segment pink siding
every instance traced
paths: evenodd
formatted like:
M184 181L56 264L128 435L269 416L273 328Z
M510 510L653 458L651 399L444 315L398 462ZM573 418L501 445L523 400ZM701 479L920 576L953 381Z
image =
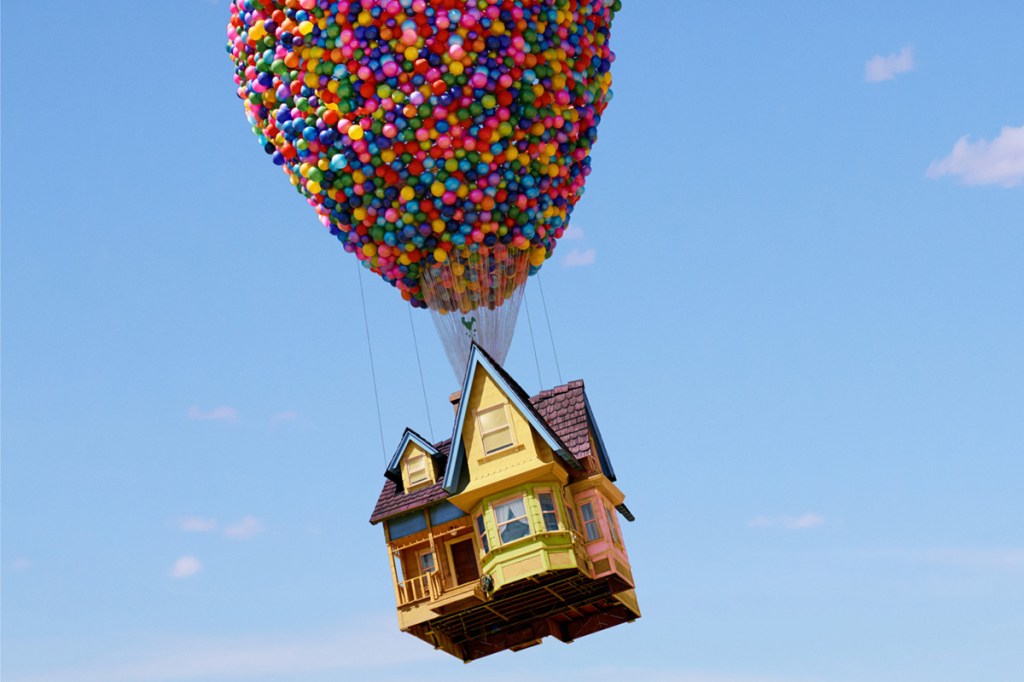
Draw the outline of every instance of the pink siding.
M629 560L625 548L620 525L617 530L622 547L617 546L612 540L612 536L605 509L609 510L613 516L618 513L613 506L597 491L590 490L579 494L574 499L575 505L579 510L582 504L591 503L595 518L600 527L601 538L586 544L586 549L589 559L596 565L603 560L608 559L608 568L604 570L595 570L594 578L607 576L615 573L615 560L629 569ZM585 525L580 511L578 520L581 525L579 530L586 539ZM632 576L623 576L628 578L632 584Z

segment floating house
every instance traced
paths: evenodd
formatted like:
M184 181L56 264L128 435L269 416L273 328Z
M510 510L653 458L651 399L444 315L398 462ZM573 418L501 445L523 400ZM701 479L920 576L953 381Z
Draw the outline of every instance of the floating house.
M530 397L481 347L473 345L461 391L451 395L456 417L451 439L434 444L407 428L385 472L386 481L370 520L384 527L401 629L466 662L506 649L517 651L540 643L548 635L565 642L641 617L619 517L635 520L625 503L581 381L574 381Z

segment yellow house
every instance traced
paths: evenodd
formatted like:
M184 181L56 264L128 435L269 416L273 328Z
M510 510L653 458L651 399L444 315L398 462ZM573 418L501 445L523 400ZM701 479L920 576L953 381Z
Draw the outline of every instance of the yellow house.
M452 438L434 445L407 428L385 473L386 480L370 522L383 524L395 589L400 628L467 662L505 649L520 650L551 636L566 642L640 617L631 571L618 516L632 522L580 380L530 396L482 349L473 345L461 391L452 395L456 418Z

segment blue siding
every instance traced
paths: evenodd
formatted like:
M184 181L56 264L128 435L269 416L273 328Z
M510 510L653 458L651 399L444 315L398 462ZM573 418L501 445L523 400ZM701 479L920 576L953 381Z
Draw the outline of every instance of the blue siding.
M444 501L430 508L429 512L430 516L431 525L438 525L461 517L467 514L450 502Z
M394 540L408 536L426 529L426 520L424 514L420 511L398 517L387 521L390 540Z

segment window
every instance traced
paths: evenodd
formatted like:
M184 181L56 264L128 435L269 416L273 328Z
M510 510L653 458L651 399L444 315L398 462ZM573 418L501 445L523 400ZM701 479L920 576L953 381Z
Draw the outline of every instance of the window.
M502 544L508 543L526 536L530 534L530 529L523 498L521 497L503 503L494 505L494 514L500 540Z
M570 524L571 527L574 532L578 532L578 528L573 509L566 503L566 509Z
M485 555L490 552L488 539L487 538L486 529L483 514L477 516L475 520L477 529L479 534L480 542L482 548Z
M545 531L557 531L559 528L557 513L551 492L540 492L537 496L541 509Z
M506 404L501 404L477 412L477 419L483 444L485 456L494 453L514 445L514 438Z
M423 575L432 572L436 569L434 554L430 549L420 552L418 556L419 560L419 565L420 575Z
M582 516L586 538L587 542L591 542L602 538L598 521L594 513L592 503L588 502L580 505L580 511Z
M406 461L406 471L410 487L429 481L427 456L422 453L414 453L409 456Z
M605 512L610 534L614 543L621 546L621 540L618 533L617 526L613 517L613 513L608 509L606 507Z

